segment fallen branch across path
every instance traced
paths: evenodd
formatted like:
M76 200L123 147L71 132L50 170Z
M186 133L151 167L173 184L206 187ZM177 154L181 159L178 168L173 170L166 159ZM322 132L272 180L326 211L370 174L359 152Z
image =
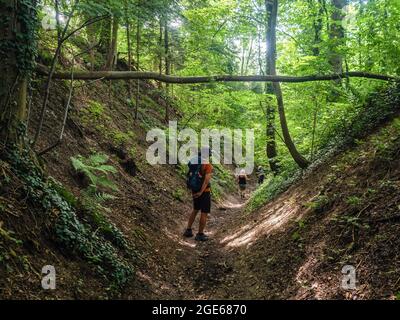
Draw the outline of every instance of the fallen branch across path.
M216 82L282 82L293 83L319 81L326 81L342 79L352 77L373 79L387 81L400 81L400 78L392 76L365 72L358 71L346 72L341 74L319 75L297 76L286 76L278 75L274 76L268 75L255 75L251 76L229 75L199 76L177 76L165 75L154 72L120 71L99 71L91 72L82 71L78 72L74 72L74 80L93 80L101 78L105 80L127 80L131 79L142 80L154 80L166 83L175 84L192 84ZM71 73L62 71L53 73L53 79L71 79ZM37 73L44 76L48 75L48 68L42 65L38 65L37 69Z

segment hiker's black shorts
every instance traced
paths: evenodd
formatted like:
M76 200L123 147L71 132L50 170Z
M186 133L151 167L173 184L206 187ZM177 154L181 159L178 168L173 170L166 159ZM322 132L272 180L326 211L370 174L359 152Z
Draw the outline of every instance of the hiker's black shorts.
M201 196L193 199L193 206L194 210L199 210L203 213L210 213L211 207L211 196L210 192L203 192Z

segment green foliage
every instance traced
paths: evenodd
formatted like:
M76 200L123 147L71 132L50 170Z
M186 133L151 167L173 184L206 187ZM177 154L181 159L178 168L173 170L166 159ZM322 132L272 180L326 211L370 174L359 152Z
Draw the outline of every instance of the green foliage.
M22 245L22 241L15 238L14 235L15 233L11 231L4 229L2 220L1 222L0 220L0 238L4 239L6 241L13 242L13 243L18 245Z
M82 173L89 179L90 183L89 189L93 194L97 192L99 187L103 187L114 191L118 191L117 186L106 176L111 173L113 174L118 172L113 166L107 164L109 158L106 154L96 153L86 158L85 158L80 155L76 157L71 157L71 162L74 169L78 172Z
M300 233L297 231L295 231L292 235L292 240L295 241L301 241L302 238L301 237Z
M101 194L97 193L93 195L89 192L85 192L84 191L80 200L80 204L88 217L89 215L90 220L100 233L107 239L113 243L113 244L122 249L129 249L129 246L122 232L111 222L107 218L105 214L110 212L109 208L103 206L103 203L108 200L113 199L113 196L106 194Z
M106 154L95 153L87 158L83 158L82 156L73 157L70 159L75 170L84 174L90 180L90 184L87 189L83 191L80 201L81 205L86 213L91 217L91 220L94 224L105 237L121 248L127 249L128 245L123 235L119 229L105 217L105 214L110 212L110 209L102 205L109 200L112 200L116 197L106 192L102 192L99 188L106 188L113 191L118 191L117 187L112 181L108 179L107 174L117 172L114 166L107 165L109 158Z
M82 115L83 119L88 121L91 120L98 120L96 121L103 119L108 118L105 114L105 108L103 104L99 102L92 100L90 100L86 108L81 109L80 111Z
M37 15L38 11L37 6L32 5L32 1L28 0L21 0L16 4L11 4L11 6L15 6L15 15L16 21L12 28L18 27L20 30L15 29L16 42L15 41L4 36L0 44L0 60L4 62L12 62L8 55L12 52L15 57L18 68L21 75L26 75L32 72L35 68L35 61L37 54L37 38L38 22ZM2 29L6 30L9 26L10 21L15 18L13 15L2 14L0 17L0 25ZM3 12L7 12L5 6L7 4L4 4Z
M133 131L129 131L126 133L119 130L112 130L109 136L113 143L118 146L123 145L130 141L132 141L135 137L134 133Z
M99 102L91 100L90 102L89 100L89 106L86 110L95 118L99 118L103 116L105 111L105 109L103 105Z
M365 97L365 100L357 101L352 109L347 109L345 117L338 123L332 127L330 123L332 130L321 139L321 147L325 147L335 145L342 145L356 142L359 139L363 138L375 128L392 116L398 111L398 105L400 101L400 88L399 84L393 84L389 86L380 88L377 92L373 92Z
M77 198L68 190L60 183L54 179L50 177L49 180L49 185L53 188L54 188L57 193L72 207L76 207L78 204Z
M183 202L184 198L185 192L183 189L177 188L179 189L174 190L172 194L173 198L181 202Z
M284 192L295 182L299 179L301 175L300 171L296 170L291 173L292 174L287 173L275 176L270 176L252 195L247 204L246 208L246 212L250 212L258 209L273 199L280 194Z
M188 168L187 164L180 163L175 167L179 175L180 176L185 179L186 179L187 171L188 173Z
M399 140L400 132L400 119L396 117L393 121L390 126L386 127L387 128L382 129L380 133L372 138L372 143L375 150L375 155L378 161L390 161L395 160L398 155L398 151L400 148L400 138Z
M368 229L369 227L369 225L365 223L363 223L359 217L352 216L348 215L344 215L342 216L336 216L331 219L332 221L336 221L345 226L349 226L354 227L361 229Z
M129 263L109 241L95 232L89 224L80 221L76 213L76 209L57 191L61 188L54 188L54 181L47 181L39 169L30 159L29 155L25 153L20 153L15 147L7 155L7 160L11 163L14 173L23 181L27 200L34 206L41 209L36 212L41 212L50 219L54 232L54 240L62 247L66 249L71 253L76 254L93 265L96 271L110 281L110 289L117 290L126 284L133 275L133 269Z
M109 128L111 119L106 113L104 105L102 103L92 100L90 100L85 108L79 109L79 117L83 124L93 129L94 128L100 132L105 138L109 132Z
M127 144L135 139L135 135L133 131L129 131L125 132L115 128L112 128L113 124L110 116L106 112L104 105L98 101L90 100L87 106L80 110L80 118L83 124L84 124L92 129L94 128L106 139L111 141L114 145L119 146Z
M213 165L214 169L213 171L212 186L211 191L214 199L221 200L223 196L230 192L234 192L236 189L236 183L232 172L222 165L218 164Z
M357 196L350 196L346 199L346 203L353 207L358 207L363 203L363 199Z
M305 229L306 225L306 222L302 219L301 219L296 223L298 223L297 230L293 233L291 237L294 242L298 242L300 247L301 245L302 247L301 241L302 243L303 238L301 234L303 233L301 232Z
M136 146L133 146L129 148L128 153L129 156L134 159L137 155L137 151L135 147Z
M327 195L319 195L319 196L309 203L306 205L309 207L314 211L318 213L323 212L329 205L333 199L332 199Z

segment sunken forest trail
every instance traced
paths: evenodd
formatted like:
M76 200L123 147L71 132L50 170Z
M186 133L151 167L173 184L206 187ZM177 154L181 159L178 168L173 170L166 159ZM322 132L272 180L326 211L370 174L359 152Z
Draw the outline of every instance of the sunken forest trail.
M9 237L0 238L0 245L6 255L0 266L0 297L6 299L313 299L394 299L400 291L400 225L399 221L400 185L400 120L398 112L351 145L330 154L304 172L298 180L268 200L266 194L262 194L262 205L251 212L248 205L250 194L258 192L252 174L246 201L241 200L237 190L227 191L233 182L223 185L216 169L211 187L223 189L221 200L214 202L206 230L211 240L200 243L182 236L193 199L185 188L185 171L174 165L150 165L146 160L146 131L156 127L165 128L164 110L169 109L171 118L181 120L183 115L171 102L161 98L153 82L141 82L142 95L137 120L126 100L126 84L93 82L76 88L72 103L73 107L66 123L64 140L60 145L40 158L45 176L52 176L62 188L55 191L73 203L75 221L81 221L92 235L98 233L99 226L79 204L87 183L71 166L71 157L105 154L116 171L111 177L119 190L114 197L103 204L110 210L105 211L104 218L120 230L134 253L118 249L104 236L101 241L114 249L112 258L132 266L132 274L117 291L110 291L110 282L121 275L117 267L105 276L99 273L97 267L111 267L106 263L87 256L61 242L54 230L54 225L61 213L55 208L44 208L36 202L43 195L39 187L33 195L24 189L33 180L23 180L8 159L0 158L0 233ZM55 127L60 125L69 90L67 83L55 83L37 150L42 150L56 141ZM43 291L40 285L42 266L54 264L59 275L57 291ZM341 289L342 269L347 264L357 268L358 289L349 291ZM29 132L32 136L38 123L43 87L42 81L33 93L32 116ZM397 96L390 101L398 111L399 101ZM230 178L234 174L225 168ZM193 227L196 232L198 219Z

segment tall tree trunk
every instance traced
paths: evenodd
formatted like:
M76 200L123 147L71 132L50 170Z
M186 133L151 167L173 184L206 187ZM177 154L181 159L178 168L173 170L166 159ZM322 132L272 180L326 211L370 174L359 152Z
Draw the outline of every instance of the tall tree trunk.
M358 33L357 40L359 48L358 63L358 67L359 69L363 68L363 60L362 51L361 49L363 45L362 38L362 33L360 30ZM362 19L364 12L364 5L363 0L359 0L359 10L358 14Z
M113 70L116 64L117 60L117 49L118 41L119 21L119 17L114 16L112 26L111 39L108 52L107 55L106 66L106 70Z
M275 127L275 114L276 112L275 107L269 97L269 95L274 93L272 83L265 83L266 105L266 126L267 124L266 132L267 140L266 151L271 171L276 175L279 171L279 165L276 140ZM265 0L265 9L268 16L267 20L267 24L265 29L266 33L266 53L265 62L267 75L272 75L276 74L275 65L276 43L272 41L274 40L275 27L273 24L273 16L272 18L273 4L269 0Z
M344 29L342 25L344 17L343 9L348 1L346 0L332 0L332 8L331 21L329 33L330 44L329 55L329 62L332 68L332 72L339 74L343 72L343 57L340 51L340 47L344 44L344 35L345 37Z
M163 45L163 27L161 18L160 17L159 26L159 46L158 50L159 66L159 73L162 74L163 72L163 55L162 51Z
M292 139L289 131L286 117L285 112L282 92L281 87L279 82L275 82L272 84L276 97L278 106L278 110L281 126L284 141L291 155L296 163L302 168L306 168L309 164L308 160L303 157L298 151ZM270 35L270 48L271 50L270 55L269 68L271 72L271 75L276 75L276 58L277 54L276 45L276 29L278 9L278 0L273 0L271 10L271 18L269 31ZM269 6L271 2L266 0L266 5Z
M241 59L240 68L240 74L243 75L244 75L244 71L245 57L246 50L245 46L246 46L244 37L242 37L241 42L241 56L240 61Z
M131 34L131 26L128 16L126 19L126 33L127 41L128 61L128 71L132 71L132 53ZM130 103L132 103L132 89L131 80L129 80L127 81L129 100L130 98Z
M310 11L312 16L313 22L314 36L312 48L312 52L314 56L319 56L320 54L320 45L322 41L323 15L324 17L324 5L323 0L308 0L308 3ZM314 6L317 6L316 11Z
M132 51L131 34L131 25L129 21L129 19L126 23L126 30L127 42L128 60L128 70L131 71L132 71Z
M165 52L164 50L165 56L165 73L166 75L170 75L170 65L171 67L170 60L170 56L169 39L169 35L168 20L166 17L164 20L164 46ZM165 121L168 122L169 120L169 103L167 98L165 105ZM166 90L167 96L169 93L169 84L166 84Z
M25 2L14 0L3 0L0 9L0 19L2 22L2 27L0 30L0 42L7 46L7 50L0 50L0 143L6 146L11 143L12 144L23 145L23 132L22 127L26 119L26 105L27 87L29 68L25 69L21 68L20 60L24 61L24 66L30 66L33 61L34 57L30 46L35 46L34 37L34 28L36 16L36 4L35 0L29 8ZM31 42L27 44L27 35L32 37Z
M99 39L100 39L99 44L99 51L103 54L104 60L104 67L106 64L107 60L109 51L110 51L111 38L112 28L112 18L110 17L105 19L101 22L101 27Z
M245 68L244 70L244 74L247 75L248 73L248 69L250 61L251 57L252 59L253 53L253 40L254 42L253 36L250 41L249 47L248 50L248 54L246 60Z
M136 64L136 69L139 73L140 69L140 54L141 34L141 30L140 19L138 15L137 19L136 32L136 60L137 66ZM136 93L135 112L135 119L136 121L138 117L138 113L140 98L140 81L141 80L137 79L136 84Z
M57 36L58 44L60 44L61 40L62 28L61 30L60 19L60 5L59 0L55 0L54 3L55 10L56 16L56 22Z
M158 28L159 30L158 49L157 54L158 52L158 68L159 74L162 74L163 72L163 52L164 48L163 41L163 24L161 16L159 19L159 24ZM161 90L163 88L163 84L162 82L158 82L158 88Z
M90 65L91 72L92 71L94 71L95 67L95 48L97 40L96 37L96 32L97 28L95 24L93 24L88 26L87 26L86 30L87 30L88 43L89 47ZM90 18L86 18L87 21Z

